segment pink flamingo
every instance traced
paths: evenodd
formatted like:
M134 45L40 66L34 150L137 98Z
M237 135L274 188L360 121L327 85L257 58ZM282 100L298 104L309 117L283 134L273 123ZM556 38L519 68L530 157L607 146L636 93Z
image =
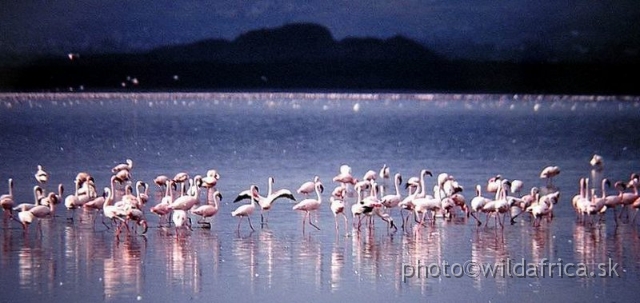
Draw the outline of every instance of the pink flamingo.
M310 217L310 211L316 211L320 206L322 201L321 192L321 183L316 183L315 186L315 190L318 198L316 199L309 198L301 201L293 206L293 210L305 211L305 215L302 222L303 234L304 232L305 221L308 217L309 221L309 224L319 230L321 229L313 223Z
M213 203L209 203L204 205L199 206L191 210L193 214L201 216L201 220L196 222L203 225L206 227L210 228L211 226L210 222L204 221L208 218L212 217L217 214L219 207L219 201L221 201L222 197L221 193L218 191L213 192Z

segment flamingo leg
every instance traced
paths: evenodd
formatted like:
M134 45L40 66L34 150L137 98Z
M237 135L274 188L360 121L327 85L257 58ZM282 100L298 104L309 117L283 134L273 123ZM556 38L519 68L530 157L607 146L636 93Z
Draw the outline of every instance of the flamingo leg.
M307 212L307 213L309 216L309 224L314 227L318 230L319 230L321 229L312 222L312 221L310 212Z
M470 215L474 217L473 218L477 221L477 226L481 226L482 224L482 223L473 212L469 212Z
M249 216L247 216L248 221L251 229L253 230L251 231L255 231L254 227L253 227Z

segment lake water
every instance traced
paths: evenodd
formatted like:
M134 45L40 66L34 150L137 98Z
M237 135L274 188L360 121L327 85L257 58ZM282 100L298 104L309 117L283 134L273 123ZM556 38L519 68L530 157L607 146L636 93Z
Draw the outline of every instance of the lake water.
M5 94L0 96L0 193L7 193L7 178L13 178L15 203L33 201L36 165L43 165L50 175L48 191L61 182L70 193L76 173L86 170L94 176L99 189L108 186L112 167L130 157L134 163L131 178L153 184L145 211L150 227L146 235L123 234L119 237L99 222L92 224L94 214L79 209L72 224L63 205L58 205L55 217L30 226L27 235L16 221L4 219L0 234L0 290L4 301L164 301L175 300L248 302L258 300L292 302L430 300L436 301L631 301L637 296L636 287L640 281L640 237L636 223L616 223L608 212L603 223L591 225L577 222L570 200L578 191L578 179L584 177L628 181L632 172L640 172L640 98L628 97L307 93L155 93ZM553 220L534 228L528 218L518 218L515 225L479 227L462 215L450 221L439 219L434 225L392 232L379 219L372 228L336 233L327 198L337 183L331 182L342 164L350 165L356 178L387 163L393 173L400 172L405 180L425 169L452 174L463 186L467 204L475 194L473 188L496 174L523 181L525 190L546 184L538 175L545 166L558 165L562 172L553 182L562 194ZM159 227L159 218L147 210L159 201L161 193L151 180L159 174L172 176L181 171L202 175L214 168L222 175L217 187L223 195L219 213L212 219L210 229L199 228L177 235L174 228ZM253 214L254 233L244 221L238 233L237 220L229 214L239 205L232 203L237 194L254 183L266 192L268 176L275 177L275 188L295 189L318 174L326 188L317 219L320 231L308 226L302 233L302 213L292 210L293 201L278 200L269 214L269 224L261 229L259 211ZM599 264L618 264L614 277L558 277L511 276L409 277L409 270L425 264L453 264L453 274L459 274L464 263L492 264L506 261L539 264L545 261L584 264L589 271L597 270ZM589 161L595 152L605 158L605 170L592 173ZM400 224L400 212L396 209L390 215ZM435 178L427 178L428 189L435 185Z

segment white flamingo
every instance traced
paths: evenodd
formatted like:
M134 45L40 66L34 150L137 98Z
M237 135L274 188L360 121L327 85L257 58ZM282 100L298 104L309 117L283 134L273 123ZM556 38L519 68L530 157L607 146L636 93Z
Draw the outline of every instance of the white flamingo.
M42 165L37 165L37 170L34 176L38 183L43 184L43 185L47 183L49 177L47 172L43 169Z
M470 205L471 210L470 210L469 214L475 218L477 222L477 224L479 227L482 223L476 215L479 212L484 212L484 206L488 203L492 201L492 200L483 196L482 195L482 186L478 183L476 186L476 196L471 200Z
M394 176L395 194L390 194L383 196L381 200L381 204L388 209L393 209L393 208L398 206L398 204L402 201L402 197L400 193L399 187L402 182L402 178L400 174L397 172Z
M252 196L256 198L261 209L261 223L262 225L266 224L268 212L272 207L274 202L278 199L289 199L295 201L297 201L289 189L280 189L273 192L273 185L276 180L272 177L268 177L268 191L267 196L263 196L259 195L257 187L256 188L256 193L252 193L249 191L244 191L239 194L234 201L234 203L245 199L251 198ZM321 191L323 191L323 187L321 183L316 183L315 187L319 186Z
M250 204L240 206L233 211L231 215L239 218L238 223L237 231L239 232L241 222L243 217L246 217L249 223L250 228L254 231L255 230L252 225L250 219L251 214L254 212L255 208L254 202L258 202L255 196L257 195L257 186L251 185L249 190L250 194Z
M339 226L337 216L341 214L344 219L344 225L345 231L346 233L348 222L348 220L344 211L345 209L345 204L343 200L343 199L334 196L330 196L330 208L334 216L336 233L340 232L339 231Z

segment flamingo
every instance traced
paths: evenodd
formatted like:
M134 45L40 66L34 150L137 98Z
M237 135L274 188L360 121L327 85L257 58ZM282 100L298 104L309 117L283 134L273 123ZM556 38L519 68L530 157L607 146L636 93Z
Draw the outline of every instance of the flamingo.
M168 207L173 210L179 210L188 211L194 206L199 203L198 190L192 190L191 194L181 196L175 199ZM195 189L197 185L191 184L190 188ZM194 183L191 180L190 183Z
M346 189L343 187L339 185L332 191L331 197L333 197L342 200L346 197Z
M508 203L506 194L509 190L510 186L510 182L505 179L501 181L501 185L498 191L498 198L487 203L483 206L483 210L487 213L487 222L484 224L488 224L488 216L491 214L495 215L496 224L498 222L503 229L504 225L500 219L498 214L504 214L509 210L510 206L509 201Z
M319 230L321 229L313 223L310 217L310 212L318 210L321 204L322 200L321 193L321 189L322 185L318 182L315 186L315 190L317 195L317 199L308 198L301 201L295 205L294 205L292 209L295 210L305 211L305 215L302 222L302 228L304 233L305 220L308 218L309 220L309 224Z
M88 181L94 182L94 179L89 173L85 172L80 172L76 175L75 180L81 188L82 186L85 182L90 182Z
M414 209L414 214L417 218L420 213L421 217L419 223L424 226L425 217L427 212L431 211L433 215L433 219L432 223L435 223L436 212L441 210L442 206L441 199L428 196L424 196L426 197L415 198L412 202L414 206L413 211Z
M166 186L168 180L171 180L165 175L159 175L154 178L154 182L160 189L164 189L164 186Z
M383 166L380 170L379 172L379 176L385 183L388 178L389 180L390 175L390 168L386 165L388 164L383 164Z
M511 180L511 193L520 196L520 193L524 185L523 181L515 179L517 180Z
M111 176L110 187L105 187L105 191L107 196L104 203L103 208L103 213L104 217L108 218L114 221L121 220L118 226L116 235L119 235L121 227L124 222L127 215L121 207L116 206L114 202L115 198L114 195L114 191L116 176ZM109 228L104 222L102 223L108 228Z
M184 183L188 181L189 180L189 176L188 173L184 172L179 172L172 179L174 183L182 185L181 186L181 190L180 194L181 196L184 195Z
M181 209L177 209L173 211L172 216L172 220L176 229L176 237L180 236L179 235L179 229L183 227L187 229L191 230L191 222L189 217L188 216L186 211Z
M592 216L598 214L603 215L607 208L606 203L606 195L604 191L603 191L601 196L597 196L596 193L596 189L592 187L591 192L591 199L590 204L588 208L588 213ZM603 183L603 187L604 189L604 185Z
M34 176L38 183L39 182L41 184L46 184L48 180L48 173L43 169L42 165L37 165L37 170Z
M162 219L166 217L171 211L169 207L173 201L173 195L171 190L172 188L172 180L167 179L165 182L165 194L159 203L150 208L150 211L160 216L160 220L159 224L162 225Z
M318 175L315 175L313 181L308 181L303 183L296 191L297 193L302 194L306 196L315 191L315 184L322 181L320 179Z
M117 180L119 183L123 183L130 180L131 179L131 175L129 170L120 170L115 173L116 178L117 176Z
M208 218L212 217L218 213L219 207L219 203L222 199L222 194L218 191L213 192L213 203L209 203L204 205L199 206L191 210L193 214L201 216L201 220L196 222L209 228L211 227L210 222L204 221Z
M55 193L51 192L45 195L43 194L44 190L40 188L39 187L39 192L40 196L38 204L46 206L54 205L58 203L57 196Z
M376 175L377 175L375 171L371 170L370 170L366 172L363 177L363 180L371 181L375 181L376 179Z
M529 206L527 207L525 211L531 213L534 219L533 222L533 226L535 227L540 225L540 221L543 216L549 215L551 210L553 207L553 203L547 203L548 200L540 200L539 190L533 190L532 188L532 193L535 195L534 198L535 201Z
M502 177L499 173L498 175L489 179L488 179L486 188L487 192L491 193L495 193L497 192L499 188L501 183Z
M87 210L92 210L101 211L103 207L106 200L107 192L108 191L103 189L103 194L98 197L93 199L89 201L83 205L83 208ZM93 225L95 229L95 218L94 216ZM104 225L104 217L102 217L103 223Z
M359 217L357 227L358 232L361 226L362 216L372 212L374 207L374 206L366 203L362 198L362 188L358 187L354 187L357 195L357 199L355 203L351 206L351 210L353 217L353 224L355 228L355 219L357 215Z
M142 204L138 206L140 207L143 205L147 202L149 198L148 194L149 186L146 182L141 181L137 181L136 183L136 187L137 197L140 203ZM139 189L141 186L144 190L140 193Z
M537 194L539 194L539 188L537 187L532 187L529 194L527 194L523 196L519 199L517 201L518 204L516 205L520 210L520 212L511 218L511 224L515 224L515 219L523 213L525 213L528 207L537 202L538 199ZM512 206L514 206L513 203Z
M4 212L8 212L10 217L12 217L12 215L11 211L14 205L13 190L13 179L9 177L8 182L8 193L0 196L0 205L2 208Z
M596 171L601 171L604 167L604 161L602 156L595 153L589 163Z
M400 174L397 172L394 176L395 194L391 194L383 196L380 203L388 209L391 209L398 206L398 205L402 200L402 198L399 190L399 186L402 182L402 178Z
M24 209L18 213L18 221L22 224L24 232L27 232L28 225L32 223L34 219L41 219L51 217L54 213L54 205L50 204L49 206L37 205L29 209L28 210Z
M546 179L547 181L547 187L553 187L552 179L558 175L560 174L560 168L557 166L547 166L541 171L540 176L541 179Z
M258 201L258 203L261 209L261 225L265 225L267 220L266 215L271 208L273 204L277 199L284 198L296 201L295 197L293 195L290 190L286 189L280 189L273 192L273 184L276 180L272 177L268 177L268 192L266 197L257 194L257 186L256 191L253 195ZM238 195L234 201L234 203L244 199L250 198L252 196L250 191L243 191ZM322 193L323 187L322 183L318 182L315 186L319 186Z
M332 180L335 182L340 183L345 188L350 184L354 185L359 181L351 175L351 167L347 165L342 165L340 168L340 172L338 175L334 176Z
M615 188L619 189L619 194L613 195L606 195L605 198L605 204L607 207L607 209L612 209L614 213L614 218L617 222L618 218L616 209L618 205L622 203L621 197L622 195L623 189L619 188L621 187L621 182L616 182L614 185ZM606 189L604 186L610 187L611 183L608 179L604 178L602 181L603 186L602 189L604 193Z
M220 177L216 170L213 169L208 171L205 177L200 178L201 183L202 182L201 186L207 189L207 197L208 199L211 190L215 191L215 187Z
M240 224L243 217L246 217L249 223L249 225L252 231L255 231L251 223L250 218L255 209L254 200L257 204L258 200L254 197L257 195L257 186L252 184L249 190L250 194L250 204L240 206L233 211L231 215L239 218L238 223L237 231L239 232L240 228Z
M344 211L345 207L344 201L340 198L331 195L330 200L330 208L334 216L336 233L338 233L339 229L337 217L339 214L343 216L344 220L345 231L347 230L348 220Z
M132 207L131 207L125 211L126 215L126 221L134 221L138 226L142 226L143 228L141 235L142 234L146 234L148 227L147 221L145 220L143 211L140 209Z
M484 206L493 200L490 199L482 196L482 187L479 183L476 186L476 196L471 200L470 205L471 209L470 214L472 216L476 219L477 223L477 226L480 226L482 223L475 214L479 212L484 212Z
M117 165L112 168L112 173L115 174L123 170L125 170L129 171L132 169L133 165L133 161L130 159L126 159L125 162Z

